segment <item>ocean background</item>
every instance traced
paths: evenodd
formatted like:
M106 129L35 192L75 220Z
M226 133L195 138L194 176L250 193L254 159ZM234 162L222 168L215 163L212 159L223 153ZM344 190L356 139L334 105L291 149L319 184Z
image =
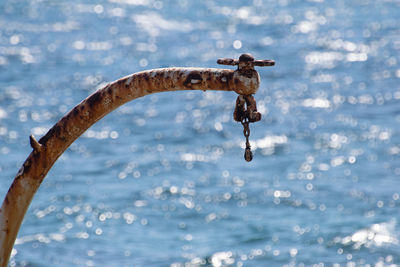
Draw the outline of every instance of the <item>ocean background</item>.
M1 0L0 5L0 198L3 199L18 170L31 151L28 138L31 133L38 139L66 113L95 90L123 76L146 69L176 66L221 67L215 61L222 57L238 58L242 53L250 53L257 59L274 59L277 66L257 69L261 77L261 86L255 97L263 120L250 126L254 160L249 163L243 159L244 141L242 126L232 118L236 96L234 92L192 91L154 94L130 102L107 116L82 135L60 158L49 173L33 200L22 225L10 261L9 266L163 266L178 267L209 266L349 266L400 266L400 0L307 0L202 1L110 0L89 1Z

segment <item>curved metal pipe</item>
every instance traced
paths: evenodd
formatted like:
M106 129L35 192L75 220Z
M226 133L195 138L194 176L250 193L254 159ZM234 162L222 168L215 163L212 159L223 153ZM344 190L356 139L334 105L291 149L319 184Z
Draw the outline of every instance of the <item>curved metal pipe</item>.
M55 162L72 143L91 126L103 117L118 107L132 100L152 93L182 90L211 90L234 91L242 95L254 94L258 89L260 80L258 74L252 66L244 70L240 67L236 70L201 68L170 68L150 70L132 74L111 83L93 93L70 111L61 119L38 141L30 135L30 143L33 150L21 167L6 195L0 211L0 266L6 267L22 221L33 197L48 172Z

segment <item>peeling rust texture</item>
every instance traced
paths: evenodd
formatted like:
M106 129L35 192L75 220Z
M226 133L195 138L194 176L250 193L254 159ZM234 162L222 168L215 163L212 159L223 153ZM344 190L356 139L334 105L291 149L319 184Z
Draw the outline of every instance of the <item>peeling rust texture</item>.
M60 122L59 122L50 129L45 136L42 137L39 141L40 144L45 145L50 137L55 136L59 136L59 134L61 130L60 126Z
M142 72L123 78L125 82L125 87L132 91L129 93L142 96L151 93L167 91L184 90L214 90L235 91L235 88L230 88L228 83L220 78L231 79L233 76L233 70L226 70L206 68L166 68L164 69L156 69Z
M237 71L225 69L203 68L166 68L164 69L156 69L148 71L145 71L123 78L125 89L129 90L129 94L135 95L138 97L151 93L168 91L183 90L211 90L234 91L240 94L252 94L256 92L259 86L259 75L254 69L251 77L244 76Z

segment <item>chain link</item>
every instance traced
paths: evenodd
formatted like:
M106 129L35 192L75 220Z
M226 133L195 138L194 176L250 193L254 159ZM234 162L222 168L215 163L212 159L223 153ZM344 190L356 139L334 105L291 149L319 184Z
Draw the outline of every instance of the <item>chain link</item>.
M253 156L251 149L250 143L249 140L250 133L249 122L247 118L246 118L241 122L244 128L243 132L245 137L246 137L246 146L244 156L245 160L249 162L252 160Z
M247 118L244 118L241 122L242 125L244 129L243 132L244 135L247 139L250 135L250 133L249 122Z

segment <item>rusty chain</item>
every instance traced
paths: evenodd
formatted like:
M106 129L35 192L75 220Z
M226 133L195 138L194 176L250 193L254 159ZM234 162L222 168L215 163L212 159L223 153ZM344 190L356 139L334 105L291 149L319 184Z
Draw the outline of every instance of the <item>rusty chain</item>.
M249 123L257 122L257 121L261 120L261 113L257 112L256 101L252 95L240 95L237 97L235 109L233 115L235 121L241 122L243 129L243 133L246 139L246 146L244 156L245 160L249 162L253 159L253 155L251 150L251 146L249 141L250 131Z
M248 118L247 120L246 118L245 120L241 122L244 128L243 132L245 137L246 137L246 145L244 157L247 162L251 161L253 157L249 140L250 131Z

